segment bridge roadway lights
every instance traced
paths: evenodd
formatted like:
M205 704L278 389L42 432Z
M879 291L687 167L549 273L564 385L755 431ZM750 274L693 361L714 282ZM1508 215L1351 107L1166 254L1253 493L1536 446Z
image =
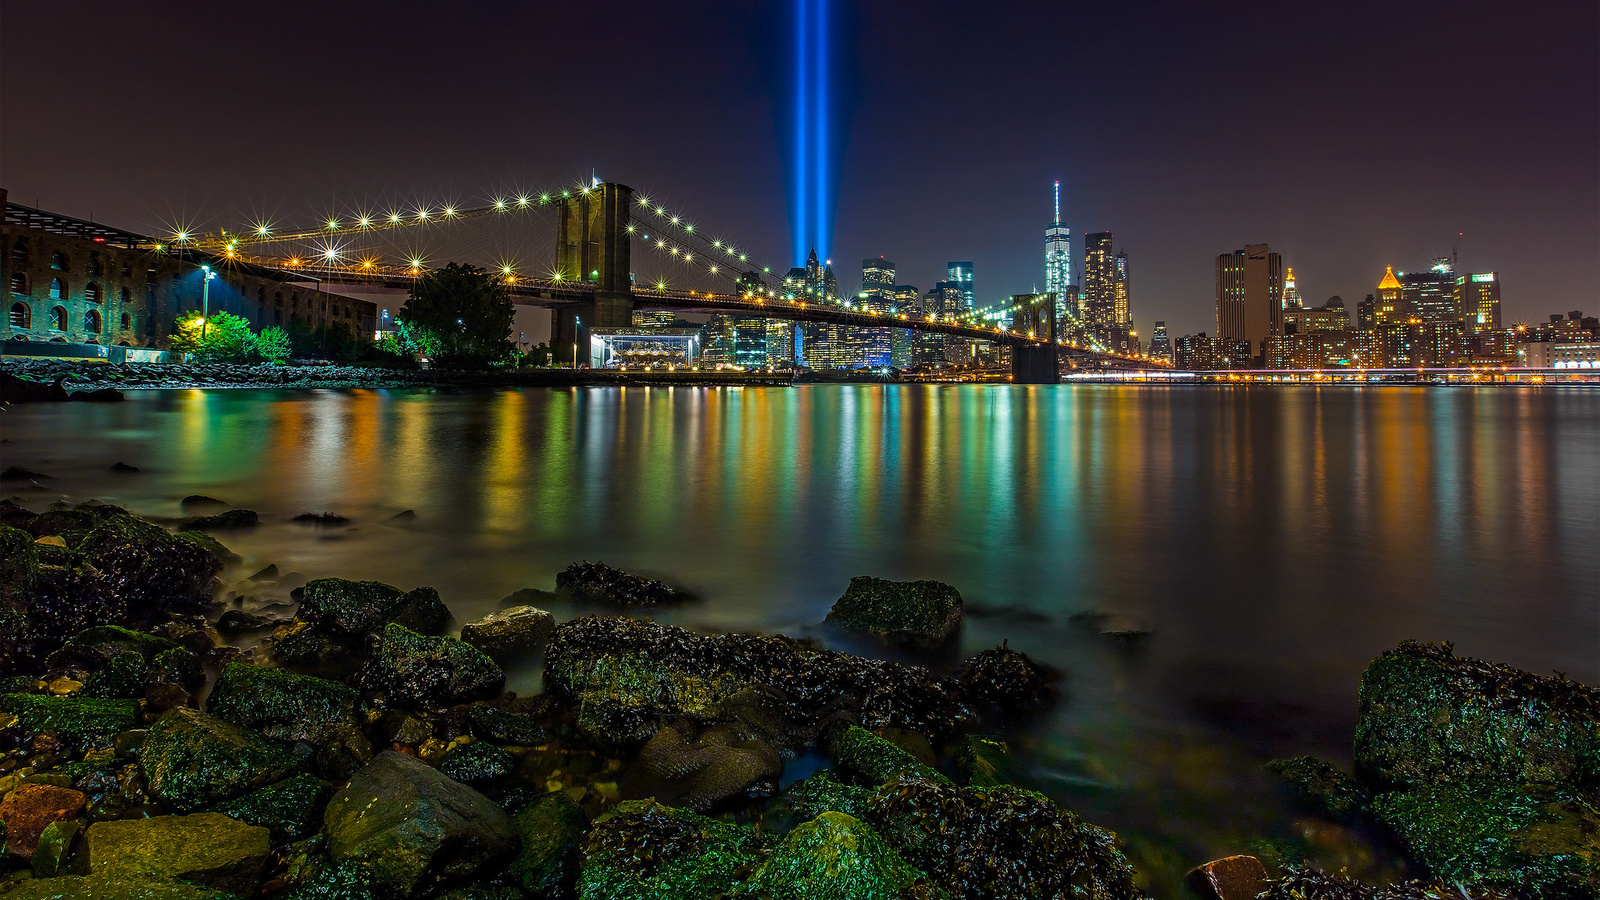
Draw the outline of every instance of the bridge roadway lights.
M1012 383L1019 384L1059 384L1060 380L1058 355L1055 346L1014 346L1011 353Z

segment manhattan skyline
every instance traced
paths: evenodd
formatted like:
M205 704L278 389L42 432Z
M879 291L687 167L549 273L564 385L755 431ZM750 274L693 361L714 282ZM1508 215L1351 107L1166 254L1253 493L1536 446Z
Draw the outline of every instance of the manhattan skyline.
M1211 260L1246 243L1267 242L1294 267L1308 305L1340 294L1349 306L1373 290L1385 267L1418 271L1461 239L1461 269L1501 272L1508 323L1592 305L1599 133L1595 123L1595 11L1548 3L1507 13L1439 4L1354 5L1326 15L1284 7L1252 17L1228 6L1153 5L1137 14L1066 8L1079 40L1055 49L1038 13L1017 5L979 20L939 3L914 17L881 5L837 7L839 194L831 255L847 284L859 276L852 261L881 254L898 262L901 283L932 286L950 259L973 260L980 306L1045 285L1041 232L1050 219L1050 183L1062 181L1062 221L1073 230L1074 281L1084 233L1111 231L1130 258L1134 323L1144 335L1158 318L1176 335L1214 328ZM305 220L331 206L384 197L474 196L519 179L550 181L599 173L678 203L774 260L789 247L783 152L784 12L712 4L691 14L616 3L594 13L463 11L422 64L401 65L393 47L415 47L424 7L402 3L379 15L290 4L271 19L251 20L244 53L217 54L213 42L245 14L178 2L157 12L106 10L89 30L73 27L68 9L8 8L6 26L37 34L73 32L83 65L53 73L49 90L10 91L13 120L49 128L50 142L21 127L6 129L0 148L12 200L151 232L180 217L227 224L255 211ZM583 52L553 35L593 33L604 22L638 63L600 74L559 65ZM7 52L0 73L10 87L49 67L49 46L29 43ZM471 52L520 34L553 36L530 55ZM135 85L136 103L107 85ZM569 137L541 139L552 125Z

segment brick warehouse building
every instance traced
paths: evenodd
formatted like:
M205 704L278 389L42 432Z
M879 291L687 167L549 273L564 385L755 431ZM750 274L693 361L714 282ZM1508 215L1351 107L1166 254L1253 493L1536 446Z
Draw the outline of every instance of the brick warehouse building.
M244 317L257 329L299 321L311 329L328 323L347 325L358 337L375 333L377 308L373 302L320 291L315 279L184 250L172 250L156 239L12 203L0 188L5 213L0 232L0 284L5 285L6 317L0 324L0 339L149 348L167 348L179 313L202 308L202 263L210 263L218 274L210 286L210 309Z

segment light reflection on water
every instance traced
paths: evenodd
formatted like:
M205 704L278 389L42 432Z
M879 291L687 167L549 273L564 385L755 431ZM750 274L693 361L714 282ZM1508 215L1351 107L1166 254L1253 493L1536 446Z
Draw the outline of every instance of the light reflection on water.
M1245 834L1284 829L1290 814L1258 767L1268 756L1311 751L1347 762L1359 672L1367 659L1407 637L1455 640L1459 651L1599 682L1600 394L1578 390L929 386L850 385L776 389L617 388L484 391L136 391L125 405L38 405L5 411L6 462L44 470L70 498L98 497L149 514L177 515L181 496L206 493L263 513L261 529L222 537L253 566L438 587L461 621L479 616L516 587L551 587L554 573L575 559L598 559L688 585L707 601L665 617L692 626L799 632L819 621L853 574L946 580L993 614L968 620L964 653L1006 640L1068 673L1068 702L1027 736L1038 784L1092 819L1124 832L1147 867L1174 867L1241 850ZM1156 633L1140 648L1123 648L1070 625L1069 615L1091 609ZM300 512L349 515L351 528L316 532L287 522ZM384 521L405 508L419 515L405 528ZM144 470L130 477L106 471L118 459Z

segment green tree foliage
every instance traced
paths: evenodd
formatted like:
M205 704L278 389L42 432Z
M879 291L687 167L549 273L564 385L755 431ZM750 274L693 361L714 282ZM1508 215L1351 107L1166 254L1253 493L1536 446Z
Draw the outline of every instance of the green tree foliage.
M420 357L431 358L438 356L440 349L439 339L430 332L424 330L403 319L398 319L394 332L383 337L378 343L378 349L383 352L398 357L413 359Z
M438 349L434 362L442 366L475 367L504 359L513 351L510 334L514 311L509 293L504 285L486 270L468 265L451 263L426 275L416 281L400 317L437 341Z
M257 354L265 361L277 364L285 361L291 357L291 343L288 333L278 326L270 326L261 330L256 336L255 341Z
M256 352L256 336L251 330L248 320L225 312L216 312L207 320L195 311L178 316L171 346L200 362L229 361L249 361Z

